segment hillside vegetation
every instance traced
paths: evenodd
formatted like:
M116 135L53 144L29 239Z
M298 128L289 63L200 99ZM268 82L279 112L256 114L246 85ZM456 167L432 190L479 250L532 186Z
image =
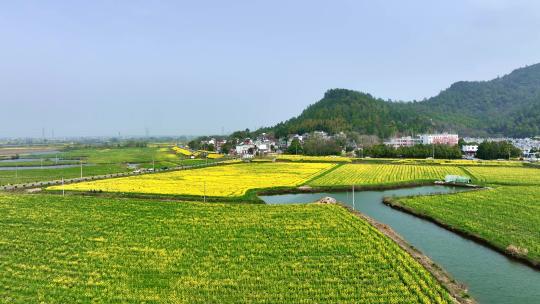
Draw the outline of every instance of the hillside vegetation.
M363 134L377 135L383 138L391 136L397 133L412 134L429 131L456 131L463 135L494 136L502 135L520 137L540 135L540 64L518 69L507 75L488 81L461 81L454 84L436 96L420 102L392 102L375 98L369 94L343 89L334 89L327 91L322 99L304 110L299 116L278 124L274 127L262 129L258 132L274 132L278 137L293 133L302 133L317 130L322 130L332 133L343 131L354 131Z

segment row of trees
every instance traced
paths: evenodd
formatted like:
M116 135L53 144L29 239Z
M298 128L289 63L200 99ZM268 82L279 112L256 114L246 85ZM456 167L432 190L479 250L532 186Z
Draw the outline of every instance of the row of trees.
M506 141L498 142L487 142L485 141L478 145L477 158L488 160L493 159L509 159L512 157L519 157L521 154L521 150L514 146L510 143Z
M314 156L341 155L342 151L342 145L336 140L332 138L323 138L314 136L305 140L303 144L297 139L294 139L289 146L287 150L287 154L300 154Z
M360 150L356 153L360 156L366 156L378 158L423 158L432 157L446 159L456 159L461 158L461 152L459 146L439 145L441 144L431 145L423 145L421 144L410 147L402 147L396 148L383 144L379 144Z

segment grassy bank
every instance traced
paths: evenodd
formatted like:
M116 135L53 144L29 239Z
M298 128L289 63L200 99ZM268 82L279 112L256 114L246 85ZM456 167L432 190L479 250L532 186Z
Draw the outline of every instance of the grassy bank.
M433 220L452 230L457 230L470 237L487 242L493 247L504 253L526 260L530 264L540 268L540 186L498 186L492 190L465 192L447 195L423 196L399 199L390 204L404 208L413 213Z

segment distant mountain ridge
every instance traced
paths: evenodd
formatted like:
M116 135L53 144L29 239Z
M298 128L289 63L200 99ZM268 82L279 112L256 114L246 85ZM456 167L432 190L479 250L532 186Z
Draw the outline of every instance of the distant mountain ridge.
M345 89L332 89L327 91L321 100L309 106L298 116L269 128L259 130L266 132L273 131L278 137L293 133L300 133L321 130L333 133L344 131L354 131L364 134L377 135L383 138L398 134L414 134L430 131L454 131L466 136L501 136L524 137L540 135L540 63L515 70L509 74L489 81L464 81L456 82L436 96L420 102L391 102L376 98L368 94Z

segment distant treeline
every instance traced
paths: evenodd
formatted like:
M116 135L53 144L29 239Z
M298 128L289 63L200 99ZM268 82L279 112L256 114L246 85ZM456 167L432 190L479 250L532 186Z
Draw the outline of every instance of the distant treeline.
M521 150L514 146L510 143L506 141L500 142L484 142L478 145L477 158L488 160L493 159L508 159L512 157L517 157L521 156Z
M357 152L358 156L381 158L425 158L432 157L444 159L458 159L462 157L460 149L458 145L453 146L436 144L437 145L423 145L421 144L409 147L403 147L395 148L384 144L380 144L362 149Z
M293 140L287 150L287 154L300 154L312 156L320 156L337 155L341 155L343 150L342 145L344 144L334 139L327 139L312 137L306 140L301 144L297 139Z

